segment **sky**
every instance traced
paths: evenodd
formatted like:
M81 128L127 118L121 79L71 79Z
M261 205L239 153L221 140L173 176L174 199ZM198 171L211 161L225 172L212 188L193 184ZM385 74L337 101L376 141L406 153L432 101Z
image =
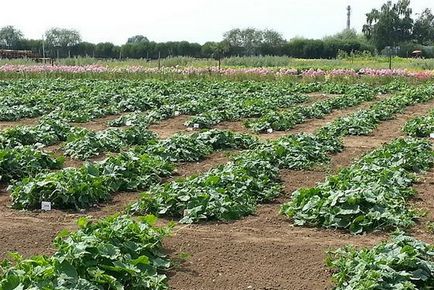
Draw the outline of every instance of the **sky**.
M224 32L234 28L243 28L252 27L260 29L272 29L280 32L287 40L294 37L319 38L342 31L346 25L346 5L352 5L352 27L360 32L365 20L365 14L373 8L379 8L386 0L159 0L155 1L141 0L75 0L71 1L53 0L20 0L10 1L2 0L0 8L0 26L12 25L21 30L27 38L41 38L45 31L51 27L72 28L81 32L82 40L95 43L108 41L117 44L124 44L129 36L141 34L156 42L185 40L202 44L207 41L220 41ZM411 5L415 14L426 8L434 9L434 0L412 0Z

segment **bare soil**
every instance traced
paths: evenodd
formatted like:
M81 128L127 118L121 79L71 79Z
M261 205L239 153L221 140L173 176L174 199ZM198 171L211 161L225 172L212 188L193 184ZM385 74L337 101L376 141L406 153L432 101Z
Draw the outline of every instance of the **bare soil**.
M333 156L329 167L308 171L282 171L281 178L284 185L284 195L271 204L258 206L256 215L230 223L210 223L198 225L178 226L173 236L165 241L165 246L174 258L184 252L191 255L186 262L170 273L169 285L171 289L309 289L331 289L330 272L325 266L326 251L348 244L360 246L371 246L388 237L387 233L379 232L356 236L339 231L299 227L295 227L289 219L279 215L280 204L290 199L291 192L301 187L310 187L323 180L328 175L384 143L402 135L401 129L406 120L414 116L421 115L434 107L434 101L426 104L411 107L395 119L381 123L378 128L371 136L365 137L354 136L345 138L345 150L341 153ZM432 173L428 173L424 182L415 186L419 199L417 205L430 212L429 216L432 220L434 204L432 200L434 178ZM414 231L415 236L428 242L434 242L434 235L427 234L425 227L419 226Z
M109 115L99 118L90 121L85 123L71 123L72 126L78 127L85 128L92 131L101 131L106 129L109 128L108 123L107 125L108 122L116 119L128 113L120 113L122 114Z
M191 116L185 115L182 115L175 117L165 120L162 121L157 124L154 124L149 127L150 130L158 134L161 139L164 139L169 137L177 133L183 132L186 133L192 133L192 130L187 128L184 124L190 117Z
M360 246L371 246L388 237L388 233L374 233L358 236L354 236L340 231L311 228L295 227L290 220L279 214L280 203L288 201L292 192L301 187L313 186L335 171L384 143L402 135L401 129L406 120L417 115L422 115L434 106L434 101L426 104L411 107L395 119L383 122L371 136L364 137L356 136L344 138L345 150L333 156L330 164L310 171L281 171L281 179L284 186L284 194L272 203L259 206L255 215L230 223L212 222L195 225L177 225L172 236L163 241L169 256L176 259L181 253L187 253L189 258L168 273L170 288L190 290L201 289L331 289L330 272L323 264L327 251L348 244ZM111 202L100 207L79 213L53 210L49 212L29 212L10 209L9 194L2 185L0 189L0 259L5 257L7 252L16 251L26 256L37 254L49 254L53 253L52 240L61 229L75 229L75 222L79 216L90 216L96 218L121 211L127 205L137 199L137 193L118 193ZM428 214L412 232L415 236L432 243L434 236L427 233L424 223L434 219L434 204L432 196L434 189L434 172L429 172L415 187L418 193L417 197L413 201L415 206L427 209ZM177 167L178 177L199 173L228 161L229 155L237 152L216 152L202 162L181 164ZM158 125L151 130L156 130L163 138L185 129L183 124L187 117L180 116ZM322 120L299 125L289 132L312 132L333 119L365 106L335 112Z
M0 121L0 130L2 130L13 127L20 126L29 126L34 125L38 122L40 118L25 118L15 121Z

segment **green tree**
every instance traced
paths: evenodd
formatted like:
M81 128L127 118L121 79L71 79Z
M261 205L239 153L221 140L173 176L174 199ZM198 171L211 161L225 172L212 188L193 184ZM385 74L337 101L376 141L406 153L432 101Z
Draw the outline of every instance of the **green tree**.
M117 55L115 55L115 50L114 52L115 47L113 43L107 42L103 42L105 43L98 43L95 47L95 57L100 58L115 58L119 56Z
M260 54L265 55L281 55L282 53L283 46L285 45L286 41L280 33L276 31L267 29L263 31L262 32L262 40L260 46Z
M137 35L133 36L129 38L128 37L127 43L133 43L131 44L140 43L149 43L149 39L146 37L142 35Z
M243 29L236 28L229 31L224 34L224 42L229 44L230 49L232 55L245 55L274 54L279 54L285 42L281 34L273 30L258 30L253 28L249 28Z
M434 15L433 15L431 10L429 9L425 9L420 15L418 19L415 21L413 29L413 37L416 42L421 44L428 45L432 44L434 41Z
M81 37L78 31L72 29L52 28L45 33L46 40L47 44L47 47L56 50L57 54L57 57L60 57L60 52L61 50L64 54L66 51L69 58L70 56L71 47L76 45L81 42Z
M402 42L408 41L412 39L413 20L411 16L413 11L410 7L410 0L400 0L394 4L390 1L383 5L380 10L374 9L369 13L366 14L367 18L367 22L363 27L363 32L368 39L375 45L377 49L381 50L387 46L395 46Z
M6 26L0 29L0 47L10 49L17 49L17 47L19 43L23 38L23 33L19 30L12 26Z

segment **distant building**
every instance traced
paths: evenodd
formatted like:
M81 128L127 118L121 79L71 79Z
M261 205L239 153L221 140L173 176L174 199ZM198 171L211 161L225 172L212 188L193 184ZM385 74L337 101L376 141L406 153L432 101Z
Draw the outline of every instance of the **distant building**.
M10 50L0 49L0 59L11 59L30 58L35 58L39 57L38 55L29 50Z

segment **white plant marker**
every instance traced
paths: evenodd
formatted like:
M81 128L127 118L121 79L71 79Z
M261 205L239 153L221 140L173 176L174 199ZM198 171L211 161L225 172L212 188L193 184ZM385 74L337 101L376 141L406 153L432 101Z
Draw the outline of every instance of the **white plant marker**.
M52 208L51 203L52 202L48 202L42 201L41 204L41 210L46 211L51 211Z
M199 124L195 123L194 125L193 123L193 128L198 129L199 128Z
M434 139L434 132L430 134L430 138Z
M272 128L268 128L270 129L267 129L267 133L273 133L273 129Z
M180 114L180 112L179 111L175 111L174 114L174 116L179 116Z

